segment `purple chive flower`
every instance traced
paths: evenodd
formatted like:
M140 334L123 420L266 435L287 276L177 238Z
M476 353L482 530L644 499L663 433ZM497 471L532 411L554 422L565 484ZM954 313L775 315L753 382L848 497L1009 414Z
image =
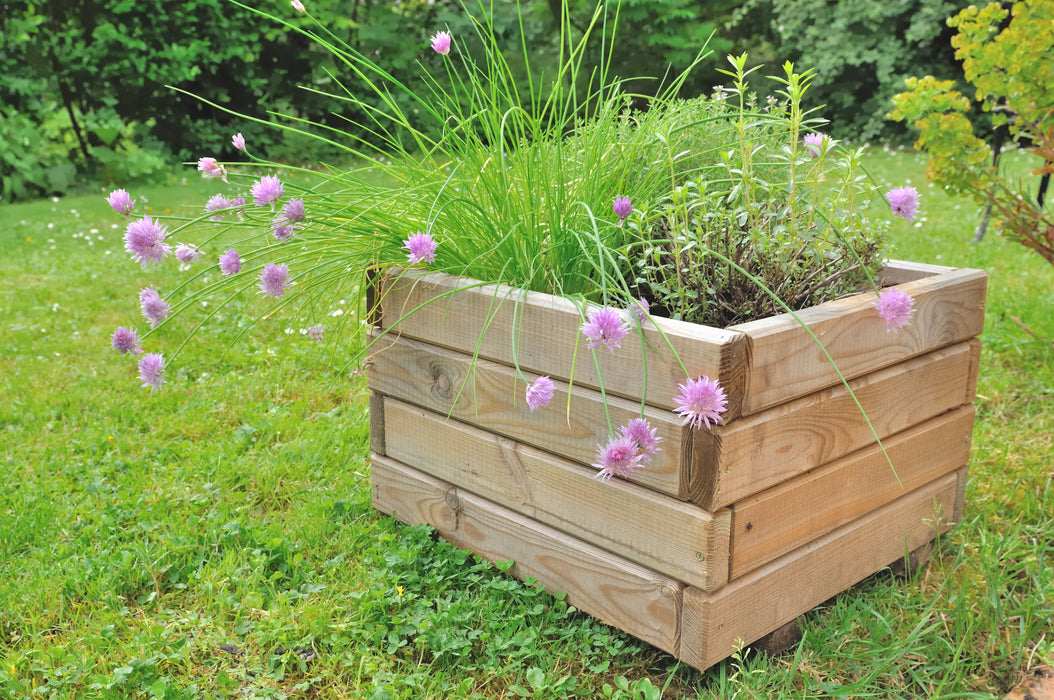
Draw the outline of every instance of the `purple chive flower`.
M230 207L234 209L239 218L244 218L245 210L245 197L238 197L230 200Z
M894 189L887 193L886 197L892 208L893 213L909 222L913 221L919 205L919 197L917 192L914 187L905 186Z
M210 220L217 221L222 221L226 214L223 210L229 209L233 204L228 198L221 194L217 194L210 197L205 206L206 212L222 212L210 217Z
M431 46L434 51L442 55L448 55L451 47L451 34L447 31L440 31L431 37Z
M303 198L299 199L291 199L282 207L282 216L290 223L302 221L306 216Z
M527 386L526 393L526 401L531 411L534 411L545 406L552 400L554 393L554 385L549 376L540 376L532 383Z
M283 219L279 217L273 223L273 234L279 242L284 242L293 236L295 232L294 227L290 224L282 224Z
M609 480L613 475L625 478L644 466L642 462L643 455L638 449L637 444L632 438L621 436L609 441L606 445L599 447L597 454L597 462L593 465L600 470L595 477L604 480Z
M165 381L162 375L165 367L165 362L162 354L158 353L147 353L139 360L138 367L141 381L144 388L149 388L153 391L161 388L161 386Z
M721 415L726 409L726 396L719 383L711 380L704 375L696 379L690 379L679 385L680 394L675 399L677 404L675 411L683 416L683 425L690 425L694 428L698 428L703 425L710 429L712 423L717 423Z
M302 13L306 13L306 9L301 0L291 0L291 4L293 8L297 11Z
M181 244L176 248L175 255L180 261L187 264L194 263L200 255L200 250L195 246L191 244Z
M322 324L316 324L306 329L306 335L311 339L317 342L322 342L324 334L325 328Z
M620 226L632 211L632 204L631 199L627 196L617 196L613 202L613 209L615 214L620 218Z
M242 151L246 151L246 146L244 136L240 132L232 136L232 143L234 147L238 150Z
M142 314L150 323L152 328L157 326L167 317L170 312L170 306L162 299L157 291L151 288L144 288L140 293L140 301Z
M217 162L216 158L208 157L204 157L199 159L197 167L198 171L202 172L203 177L208 178L218 177L222 179L226 182L226 172L223 166Z
M231 276L237 274L241 268L241 261L237 252L233 249L229 249L219 256L219 266L222 273L226 276Z
M627 425L620 429L619 437L632 439L642 454L642 463L649 461L652 456L660 451L659 443L663 439L657 435L657 430L652 427L645 418L637 418L629 421Z
M287 264L280 264L268 263L261 272L259 279L259 286L262 293L275 298L281 297L285 292L287 288L288 268Z
M824 141L828 138L826 135L818 133L809 133L804 136L803 141L806 149L813 158L817 158L822 154Z
M135 200L132 199L125 189L115 189L106 199L107 203L111 206L116 213L129 216L135 205Z
M113 334L111 343L113 348L122 354L140 354L142 351L141 346L141 342L134 328L126 327L117 327Z
M611 352L620 347L621 340L630 332L630 328L622 319L618 311L612 308L607 307L599 309L595 309L590 312L587 320L581 327L581 331L588 341L587 348L596 348L602 345L608 347Z
M264 176L252 185L251 192L255 204L260 207L270 205L273 207L274 203L283 195L284 191L283 185L277 176Z
M437 243L429 233L417 232L404 241L403 247L409 251L407 256L408 260L411 264L418 264L424 262L429 263L434 262L437 248Z
M887 332L891 331L896 332L901 328L909 324L914 311L913 305L914 301L908 294L897 288L888 288L880 293L873 306L878 312L879 317L885 322Z
M151 264L159 264L172 249L164 240L168 233L166 228L158 224L148 215L141 219L131 222L126 229L125 240L125 250L132 255L134 260L140 263L144 268Z
M647 318L650 312L650 302L642 296L638 300L632 301L629 308L633 311L639 322L643 323Z

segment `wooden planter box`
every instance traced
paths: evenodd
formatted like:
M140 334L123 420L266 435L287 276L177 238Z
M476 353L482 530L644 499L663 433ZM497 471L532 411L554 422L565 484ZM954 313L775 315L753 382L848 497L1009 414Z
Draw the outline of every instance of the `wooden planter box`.
M659 319L665 338L645 321L646 350L630 335L619 352L598 351L600 374L583 345L572 375L574 347L582 320L580 308L563 298L434 274L411 273L376 281L372 296L379 302L373 332L378 339L369 362L373 503L406 523L429 523L450 541L491 561L514 559L513 576L535 578L549 590L566 592L570 604L703 670L923 545L958 521L963 506L986 285L984 272L895 262L883 271L883 284L897 284L916 301L912 324L889 334L873 308L873 292L826 303L799 313L836 361L881 438L895 475L851 397L814 341L787 314L723 329ZM595 480L595 449L609 438L604 395L615 429L643 412L662 438L662 452L631 480ZM719 379L729 399L724 421L711 431L687 429L672 409L672 398L684 376L669 347L670 343L692 375ZM557 393L547 408L531 413L524 400L525 381L550 374Z

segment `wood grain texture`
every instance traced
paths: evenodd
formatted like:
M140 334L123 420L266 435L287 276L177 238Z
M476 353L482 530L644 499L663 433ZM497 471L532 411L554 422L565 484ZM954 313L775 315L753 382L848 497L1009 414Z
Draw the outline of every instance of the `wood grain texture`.
M383 309L382 326L396 333L535 373L596 389L602 384L610 394L636 400L645 397L649 405L672 410L677 386L686 379L677 356L692 376L705 375L720 380L729 398L728 418L737 415L744 384L746 339L736 332L666 319L655 319L633 327L643 329L624 338L620 351L596 350L600 373L579 332L586 315L576 303L564 298L497 285L478 286L474 281L445 275L403 271L403 276L389 275L378 297Z
M609 440L608 415L615 430L641 414L641 405L609 395L606 402L600 392L576 385L568 403L568 384L556 380L554 399L546 408L531 412L525 401L526 381L534 381L535 375L516 376L515 369L485 360L472 361L471 356L406 338L386 335L370 363L368 381L371 390L423 407L435 412L542 449L594 469L597 447ZM630 480L682 500L688 498L688 476L680 468L682 440L685 432L678 415L648 406L643 413L663 441L663 449L645 469L632 476Z
M387 456L448 483L653 570L704 590L715 590L727 582L731 513L725 508L714 515L698 507L616 478L606 482L594 478L596 471L547 453L388 397L384 403Z
M874 436L846 388L840 385L707 431L696 431L690 473L692 501L712 512L874 443ZM965 386L978 349L975 343L964 342L923 355L851 381L850 385L878 435L883 439L962 405L966 393Z
M447 539L489 561L514 559L510 573L520 579L534 578L550 592L565 592L569 603L596 618L676 656L679 648L679 625L683 584L668 578L469 493L385 457L373 455L371 465L375 507L408 523L430 522Z
M975 407L968 405L883 440L892 468L877 444L855 452L824 467L811 471L736 503L733 513L733 533L730 578L734 580L792 550L959 468L968 462Z
M896 333L888 333L873 308L875 294L861 294L822 304L798 312L798 316L818 338L844 376L855 377L927 352L972 338L982 332L987 276L982 270L957 269L897 285L914 299L915 311L911 324ZM840 382L837 372L815 342L789 314L729 327L748 336L750 361L742 414L749 415Z
M948 521L953 511L958 477L953 472L764 566L712 594L689 587L684 592L679 659L699 669L705 669L734 653L739 641L749 643L774 630L931 540L939 532L952 527Z

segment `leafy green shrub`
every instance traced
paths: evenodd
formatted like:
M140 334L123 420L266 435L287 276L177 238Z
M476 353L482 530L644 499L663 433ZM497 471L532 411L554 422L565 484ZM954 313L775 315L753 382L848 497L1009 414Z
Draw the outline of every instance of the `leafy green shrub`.
M1033 175L1050 174L1054 165L1054 0L1036 0L1013 3L1010 13L998 1L981 8L970 6L947 21L958 30L953 42L967 82L974 87L983 111L991 114L991 126L1006 125L1013 137L1029 145L1036 156ZM954 89L954 83L927 76L906 80L909 91L894 96L891 118L911 123L920 131L916 146L930 156L926 177L951 192L966 196L993 209L1001 223L1003 233L1029 247L1054 265L1054 218L1035 201L1026 184L1000 170L987 143L976 134L969 118L972 108L971 100Z
M811 105L825 105L824 114L831 122L831 134L837 138L861 142L877 138L903 138L903 132L885 120L889 100L902 84L904 79L923 66L936 75L951 78L959 71L948 46L949 33L942 20L961 5L951 0L894 0L886 2L867 0L751 0L738 12L738 24L769 24L768 38L776 56L812 68L815 72L810 98Z

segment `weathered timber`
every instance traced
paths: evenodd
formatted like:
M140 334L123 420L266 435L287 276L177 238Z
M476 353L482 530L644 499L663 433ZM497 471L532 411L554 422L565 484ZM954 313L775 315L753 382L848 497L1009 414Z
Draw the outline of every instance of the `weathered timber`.
M949 519L955 508L957 474L949 474L793 551L710 594L691 587L685 589L682 612L680 658L696 668L705 669L733 653L740 644L752 642L886 566L904 553L918 548L951 526Z
M683 584L622 559L604 550L572 537L385 457L375 455L370 458L375 507L409 524L432 523L443 537L489 561L515 560L510 573L522 580L531 576L551 592L565 592L569 603L600 620L655 646L676 655L679 648L679 622Z
M968 405L945 414L883 440L886 455L876 443L832 463L776 485L760 493L737 502L733 512L733 533L730 578L735 579L810 541L966 464L968 460L974 416L974 406Z
M606 483L595 478L596 470L442 416L387 397L384 402L387 456L408 466L426 471L432 476L658 572L706 590L715 590L728 581L730 514L727 508L713 513L616 478Z
M814 340L801 327L799 321L805 323L830 355L839 371L846 377L855 377L923 353L972 338L982 332L987 276L982 270L956 269L906 282L899 287L914 299L915 312L911 324L895 333L888 332L873 308L875 294L861 294L822 304L797 312L798 320L787 314L729 327L748 336L750 358L742 415L749 415L840 382L836 369Z
M371 362L369 385L373 391L400 399L436 412L540 448L586 465L595 463L597 446L609 440L608 415L615 429L641 415L641 405L612 396L605 397L599 392L576 385L568 402L568 384L557 380L553 401L543 410L531 412L524 398L526 384L513 368L485 360L473 360L471 356L403 337L385 336ZM631 481L687 501L688 489L687 474L679 468L681 452L679 448L685 432L677 415L647 406L643 413L663 441L664 448L645 469L632 476Z
M846 387L837 386L707 431L696 430L689 477L692 501L710 510L723 507L874 443L874 435ZM962 405L967 393L963 386L979 348L976 343L965 342L899 363L848 383L879 437L883 439Z

